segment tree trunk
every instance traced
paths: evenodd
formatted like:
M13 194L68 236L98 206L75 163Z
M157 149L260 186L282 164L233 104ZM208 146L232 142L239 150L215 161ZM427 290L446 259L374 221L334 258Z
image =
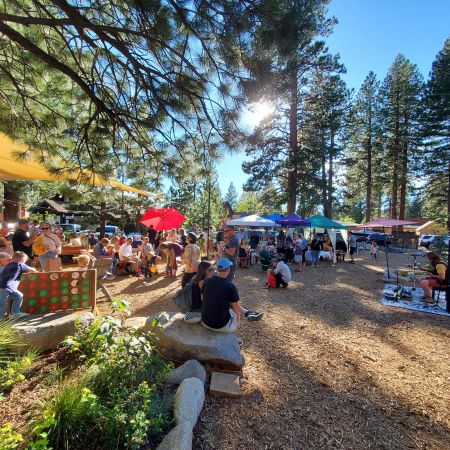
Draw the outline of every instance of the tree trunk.
M369 110L368 135L366 152L367 158L366 187L366 215L365 219L367 223L371 220L372 210L372 121L371 110Z
M447 206L447 226L449 236L450 234L450 161L449 159L448 168L448 193L447 197L448 201ZM449 259L450 257L450 250L449 252ZM449 241L449 245L450 247L450 243Z
M322 128L321 133L320 145L321 159L321 172L322 202L322 206L324 211L324 215L328 214L327 213L327 204L328 206L327 197L327 185L326 162L326 145L324 131Z
M335 134L334 130L331 130L330 142L329 155L328 180L328 184L327 188L328 192L327 197L327 208L325 212L325 217L332 218L333 194L333 186L334 164L334 142Z
M289 120L289 150L288 173L288 179L287 192L288 196L287 209L288 214L292 213L296 211L297 181L297 165L298 143L297 112L297 71L293 68L290 75L291 81L290 93L291 97Z
M404 122L405 132L404 139L402 147L401 160L401 167L400 190L399 220L404 220L405 216L406 202L407 178L408 164L408 115L406 112L405 117L405 124ZM399 231L403 231L400 228Z
M401 150L400 145L400 131L399 116L396 117L395 131L394 146L392 158L392 187L391 196L392 194L391 212L390 217L396 219L397 217L398 193L398 167L399 155Z
M7 182L5 182L4 185L3 220L7 222L16 222L20 215L20 209L19 196L16 189Z
M100 217L99 221L100 229L100 237L101 239L104 238L105 233L106 217L105 212L106 204L105 202L101 202L100 207Z

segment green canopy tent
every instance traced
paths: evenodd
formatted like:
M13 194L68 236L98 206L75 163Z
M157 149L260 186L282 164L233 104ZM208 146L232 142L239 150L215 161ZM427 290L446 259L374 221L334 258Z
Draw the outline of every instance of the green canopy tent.
M336 229L340 230L345 229L347 229L347 227L322 215L315 215L307 219L312 222L311 223L311 228L317 228Z
M346 242L347 240L347 227L322 215L315 215L307 219L311 222L311 228L313 229L318 228L322 228L327 229L328 233L334 249L336 248L336 238L337 230L342 230L343 237ZM337 253L333 252L333 260L336 264L336 254Z

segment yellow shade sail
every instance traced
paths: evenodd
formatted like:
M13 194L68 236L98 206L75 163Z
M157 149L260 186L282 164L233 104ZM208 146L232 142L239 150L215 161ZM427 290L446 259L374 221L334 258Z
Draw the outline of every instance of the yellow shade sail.
M45 167L36 160L31 160L21 161L14 157L14 152L23 152L29 150L28 146L16 142L3 133L0 133L0 180L6 180L10 181L14 180L47 181L77 181L87 184L102 186L108 186L136 193L148 197L162 198L162 196L156 194L152 194L127 185L115 180L107 180L94 173L84 170L69 174L66 173L61 176L49 173Z

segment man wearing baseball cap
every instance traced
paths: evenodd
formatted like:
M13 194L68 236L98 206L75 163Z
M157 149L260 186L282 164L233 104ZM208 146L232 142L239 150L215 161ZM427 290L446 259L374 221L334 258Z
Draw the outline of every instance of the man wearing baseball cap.
M240 323L240 314L243 313L249 322L262 319L263 313L247 310L240 305L239 295L236 287L232 282L227 280L233 263L228 258L221 258L216 262L217 271L216 275L205 280L203 290L202 315L202 325L213 331L219 332L230 333L235 332Z

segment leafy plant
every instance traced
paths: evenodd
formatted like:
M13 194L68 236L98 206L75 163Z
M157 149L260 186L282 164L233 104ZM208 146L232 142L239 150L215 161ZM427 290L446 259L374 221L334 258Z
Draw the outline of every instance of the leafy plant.
M33 448L39 445L41 449L52 448L72 449L117 448L138 449L146 440L148 435L162 433L171 423L171 398L160 395L162 381L170 366L154 350L154 344L147 335L134 332L125 335L121 334L121 322L109 315L95 320L87 326L79 324L76 334L68 338L63 343L72 351L79 353L88 366L87 370L75 380L64 382L54 398L41 407L39 414L45 420L36 422L32 433L39 438L33 442ZM152 325L157 326L157 318Z
M33 349L29 349L25 354L17 357L13 360L8 361L4 367L0 368L0 388L2 391L6 391L12 388L13 385L25 379L25 374L30 368L36 360L38 356L38 352Z
M3 450L12 450L17 448L24 440L21 434L14 431L12 423L7 423L0 428L0 448Z
M90 391L85 385L83 378L76 380L70 380L62 384L55 396L43 405L42 419L34 423L33 433L39 437L40 445L47 445L50 443L51 447L59 449L73 449L75 443L80 448L85 448L89 445L87 441L92 440L91 432L96 428L96 420L101 417L101 406L98 402L97 396Z
M10 350L12 345L16 344L21 341L19 332L13 328L14 321L8 320L0 320L0 364L7 362L10 358Z

